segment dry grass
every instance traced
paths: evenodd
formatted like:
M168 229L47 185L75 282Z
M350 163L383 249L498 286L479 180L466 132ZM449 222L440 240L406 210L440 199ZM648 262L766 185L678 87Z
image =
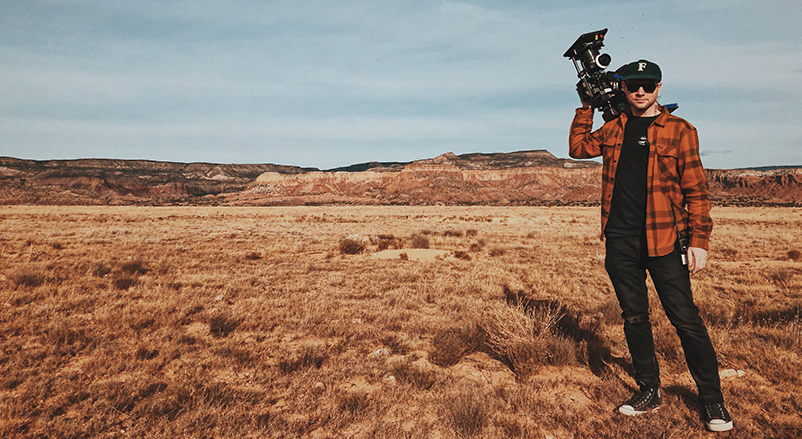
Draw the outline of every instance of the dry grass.
M372 438L511 438L626 437L708 437L702 428L679 341L653 296L653 319L666 396L662 411L635 419L619 416L614 409L634 388L618 308L603 266L604 250L598 238L598 208L359 207L239 208L1 207L4 234L0 238L0 438L166 438L181 437ZM789 208L714 208L715 227L708 269L694 278L695 295L719 354L722 370L744 371L724 378L723 388L736 423L735 433L721 437L799 437L802 354L802 257L802 209ZM447 251L449 256L428 261L370 258L378 250L418 248Z

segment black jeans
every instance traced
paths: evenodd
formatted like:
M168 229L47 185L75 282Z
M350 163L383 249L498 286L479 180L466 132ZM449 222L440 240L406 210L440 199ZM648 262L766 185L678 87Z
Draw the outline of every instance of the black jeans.
M699 402L703 404L723 402L718 371L718 361L705 325L693 300L688 269L682 264L678 250L661 257L648 257L645 236L607 237L606 241L606 255L605 266L612 282L621 307L626 339L632 358L636 381L640 387L660 387L660 376L649 315L649 302L646 283L646 271L648 270L666 314L679 336L690 372L697 385Z

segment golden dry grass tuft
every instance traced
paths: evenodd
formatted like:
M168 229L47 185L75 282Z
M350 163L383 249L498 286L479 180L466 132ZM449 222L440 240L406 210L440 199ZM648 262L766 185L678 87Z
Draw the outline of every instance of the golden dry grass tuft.
M175 437L362 438L503 438L634 437L708 437L701 424L691 382L677 337L650 290L653 319L666 400L660 412L637 418L620 417L615 409L635 388L615 296L604 270L604 245L598 241L599 208L517 207L312 207L228 208L44 207L0 207L4 232L0 239L0 438L171 438ZM716 208L708 269L693 278L695 296L719 355L725 395L737 428L731 437L802 437L800 400L802 357L802 267L795 244L802 241L802 208ZM445 255L431 259L370 257L381 250L423 248Z

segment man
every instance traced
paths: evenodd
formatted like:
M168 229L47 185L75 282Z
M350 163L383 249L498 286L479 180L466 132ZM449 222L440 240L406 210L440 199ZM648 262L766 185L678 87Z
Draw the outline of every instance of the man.
M689 276L705 269L709 236L712 228L707 180L701 164L696 129L686 121L671 114L656 101L662 86L662 73L657 65L646 59L625 65L622 71L623 89L631 109L592 133L593 109L586 101L576 112L570 131L570 157L580 159L603 156L601 233L606 240L606 268L621 306L625 334L631 355L639 391L618 408L625 415L638 415L658 408L661 403L660 378L649 315L646 276L649 272L668 318L677 330L691 374L697 385L703 420L710 431L726 431L732 428L732 420L724 405L719 379L717 358L706 328L693 301ZM681 235L688 238L687 256L677 237Z

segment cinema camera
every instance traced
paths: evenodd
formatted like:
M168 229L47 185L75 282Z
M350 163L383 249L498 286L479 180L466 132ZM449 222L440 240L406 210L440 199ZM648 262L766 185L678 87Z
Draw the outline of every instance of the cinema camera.
M570 58L574 64L580 79L577 85L577 91L582 101L590 103L592 107L602 111L604 120L608 121L613 119L625 111L629 107L626 97L620 89L621 85L621 77L612 72L605 71L612 61L611 56L605 53L600 53L608 28L600 31L582 34L565 53L564 57Z
M614 72L605 71L612 61L611 56L605 53L600 53L607 30L606 28L602 30L581 35L571 47L565 52L564 57L570 58L574 64L580 79L577 85L577 91L582 101L590 103L592 107L598 109L603 112L603 120L608 121L614 119L628 108L629 104L624 93L621 89L622 77L618 74L626 66L622 66ZM663 105L671 113L679 107L676 103Z

